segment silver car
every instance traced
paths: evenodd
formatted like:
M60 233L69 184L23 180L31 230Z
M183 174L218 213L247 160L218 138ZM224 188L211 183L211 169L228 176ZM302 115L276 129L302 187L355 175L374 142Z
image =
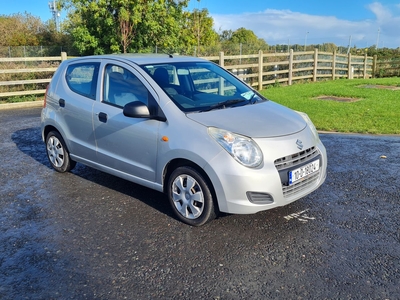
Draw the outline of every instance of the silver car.
M327 165L326 151L314 126L306 114L288 109L265 98L226 70L211 62L198 58L167 55L139 55L127 54L84 57L67 60L60 65L47 89L44 107L41 116L42 138L46 145L48 159L54 169L60 172L68 172L78 162L161 192L165 192L178 219L193 226L200 226L216 217L219 212L239 214L251 214L288 204L314 191L325 181Z

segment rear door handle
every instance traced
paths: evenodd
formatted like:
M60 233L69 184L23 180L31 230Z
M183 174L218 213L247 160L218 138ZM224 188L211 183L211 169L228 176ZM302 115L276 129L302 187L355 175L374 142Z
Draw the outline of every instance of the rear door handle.
M98 114L98 118L100 122L102 122L106 123L107 121L107 114L102 112L101 112Z
M61 98L59 101L59 106L61 107L65 107L65 100Z

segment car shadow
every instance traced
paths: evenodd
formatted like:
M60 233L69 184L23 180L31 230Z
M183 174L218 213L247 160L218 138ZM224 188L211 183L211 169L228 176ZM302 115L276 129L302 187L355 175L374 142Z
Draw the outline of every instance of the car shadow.
M33 158L38 162L43 165L45 165L49 168L51 168L46 155L46 151L45 144L42 142L41 137L40 127L35 127L31 128L28 128L16 131L11 136L12 141L13 141L18 149L23 153Z
M106 173L78 163L71 173L84 179L124 194L130 197L134 198L167 215L172 218L176 219L171 207L165 194ZM52 170L53 170L47 158L45 145L41 139L40 127L21 129L12 134L11 138L18 150L34 159L40 164Z

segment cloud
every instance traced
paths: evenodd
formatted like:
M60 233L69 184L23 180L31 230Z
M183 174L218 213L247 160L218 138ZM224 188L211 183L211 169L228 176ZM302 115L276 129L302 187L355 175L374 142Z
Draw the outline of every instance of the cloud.
M366 6L376 17L373 19L367 19L359 21L354 21L339 19L334 16L323 16L313 15L296 12L289 10L282 10L268 9L262 12L224 15L225 14L212 14L215 24L215 28L218 32L224 30L235 30L242 27L252 30L259 37L265 39L267 43L271 45L278 44L304 44L305 40L310 44L334 43L338 46L347 46L351 38L352 46L356 45L359 48L368 47L376 44L378 39L380 39L379 46L384 47L396 48L400 46L400 36L397 31L400 27L400 17L393 14L400 11L400 4L392 7L386 7L377 1Z
M378 2L374 2L367 7L375 14L376 18L376 22L379 29L380 33L382 33L384 38L389 40L390 39L394 39L395 43L397 43L397 48L399 45L399 35L398 31L400 27L400 15L395 17L394 13L400 13L400 4L395 5L392 7L386 7L382 5L382 4Z
M367 8L369 8L375 15L378 23L383 22L385 22L385 20L390 20L392 17L392 15L389 9L384 7L381 3L377 2L375 2L368 5Z

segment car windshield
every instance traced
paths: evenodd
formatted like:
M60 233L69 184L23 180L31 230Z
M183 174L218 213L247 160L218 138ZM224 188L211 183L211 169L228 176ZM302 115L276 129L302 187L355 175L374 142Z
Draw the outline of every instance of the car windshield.
M178 63L143 65L142 67L157 83L168 95L175 104L184 112L200 112L252 104L259 102L266 101L266 99L239 79L214 63L208 62L182 62Z

